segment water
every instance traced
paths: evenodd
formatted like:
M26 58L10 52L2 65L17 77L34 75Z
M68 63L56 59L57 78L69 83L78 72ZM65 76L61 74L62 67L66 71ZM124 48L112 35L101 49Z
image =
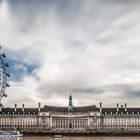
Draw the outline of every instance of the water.
M56 138L42 137L19 137L15 138L17 137L13 138L9 138L3 137L5 138L0 138L0 140L140 140L140 137L70 137Z

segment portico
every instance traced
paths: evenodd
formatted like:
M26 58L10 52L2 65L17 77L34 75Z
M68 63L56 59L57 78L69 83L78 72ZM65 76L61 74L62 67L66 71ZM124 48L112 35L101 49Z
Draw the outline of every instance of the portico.
M93 130L99 130L101 127L101 122L100 118L101 114L100 109L95 106L96 105L91 106L81 107L74 107L72 104L72 96L70 95L68 108L66 107L60 107L48 106L44 106L44 107L40 112L39 116L40 124L42 124L43 129L44 127L52 129L52 131L86 131L90 129Z

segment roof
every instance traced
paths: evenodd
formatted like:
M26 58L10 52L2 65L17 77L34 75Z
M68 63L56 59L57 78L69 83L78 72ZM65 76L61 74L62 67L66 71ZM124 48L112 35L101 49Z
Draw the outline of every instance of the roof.
M135 115L140 115L140 108L127 108L127 110L124 109L126 108L119 108L118 112L117 109L117 108L103 108L102 112L104 116L105 115L112 115L110 116L115 115L116 117L116 114L119 115L117 114L122 115L128 115L126 114Z
M14 108L2 108L2 111L0 111L0 115L3 114L7 114L11 115L9 114L15 115L13 114L23 115L21 114L28 115L37 115L38 113L38 109L36 108L24 108L24 111L22 111L22 108L18 108L17 107L16 112Z
M127 111L125 111L125 108L119 108L119 111L117 111L117 108L103 108L102 112L104 113L107 112L113 112L111 113L120 112L136 112L134 113L140 112L140 108L127 108Z
M17 108L15 112L15 108L2 108L2 111L0 111L0 115L4 114L8 114L23 115L37 115L38 113L38 108L24 108L24 112L22 109L23 108ZM102 108L102 114L104 115L108 115L112 114L113 115L118 114L122 115L120 114L131 114L133 115L140 114L140 108L127 108L127 112L125 109L126 108L119 108L119 111L117 111L117 108ZM51 106L45 105L44 107L39 110L42 112L49 112L56 113L54 112L59 113L67 113L69 112L68 107L63 107ZM94 111L100 111L100 108L96 107L95 105L91 105L91 106L73 107L71 112L76 113L88 113Z
M49 106L45 105L44 108L41 109L42 112L48 112L46 111L53 112L69 112L68 107L63 107ZM95 111L99 111L99 107L98 109L95 105L91 105L91 106L75 107L73 107L71 112L84 112Z

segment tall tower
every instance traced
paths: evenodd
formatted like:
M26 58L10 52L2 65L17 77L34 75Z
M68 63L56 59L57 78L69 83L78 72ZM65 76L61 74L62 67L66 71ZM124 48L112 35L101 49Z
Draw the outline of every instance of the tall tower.
M72 111L72 106L73 108L72 101L72 96L70 95L69 99L69 103L68 110L71 111Z

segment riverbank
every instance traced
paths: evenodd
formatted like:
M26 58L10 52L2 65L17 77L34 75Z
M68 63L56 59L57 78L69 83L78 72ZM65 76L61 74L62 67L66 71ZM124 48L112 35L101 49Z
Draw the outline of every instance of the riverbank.
M23 132L24 136L49 136L56 135L71 136L140 136L140 132Z

